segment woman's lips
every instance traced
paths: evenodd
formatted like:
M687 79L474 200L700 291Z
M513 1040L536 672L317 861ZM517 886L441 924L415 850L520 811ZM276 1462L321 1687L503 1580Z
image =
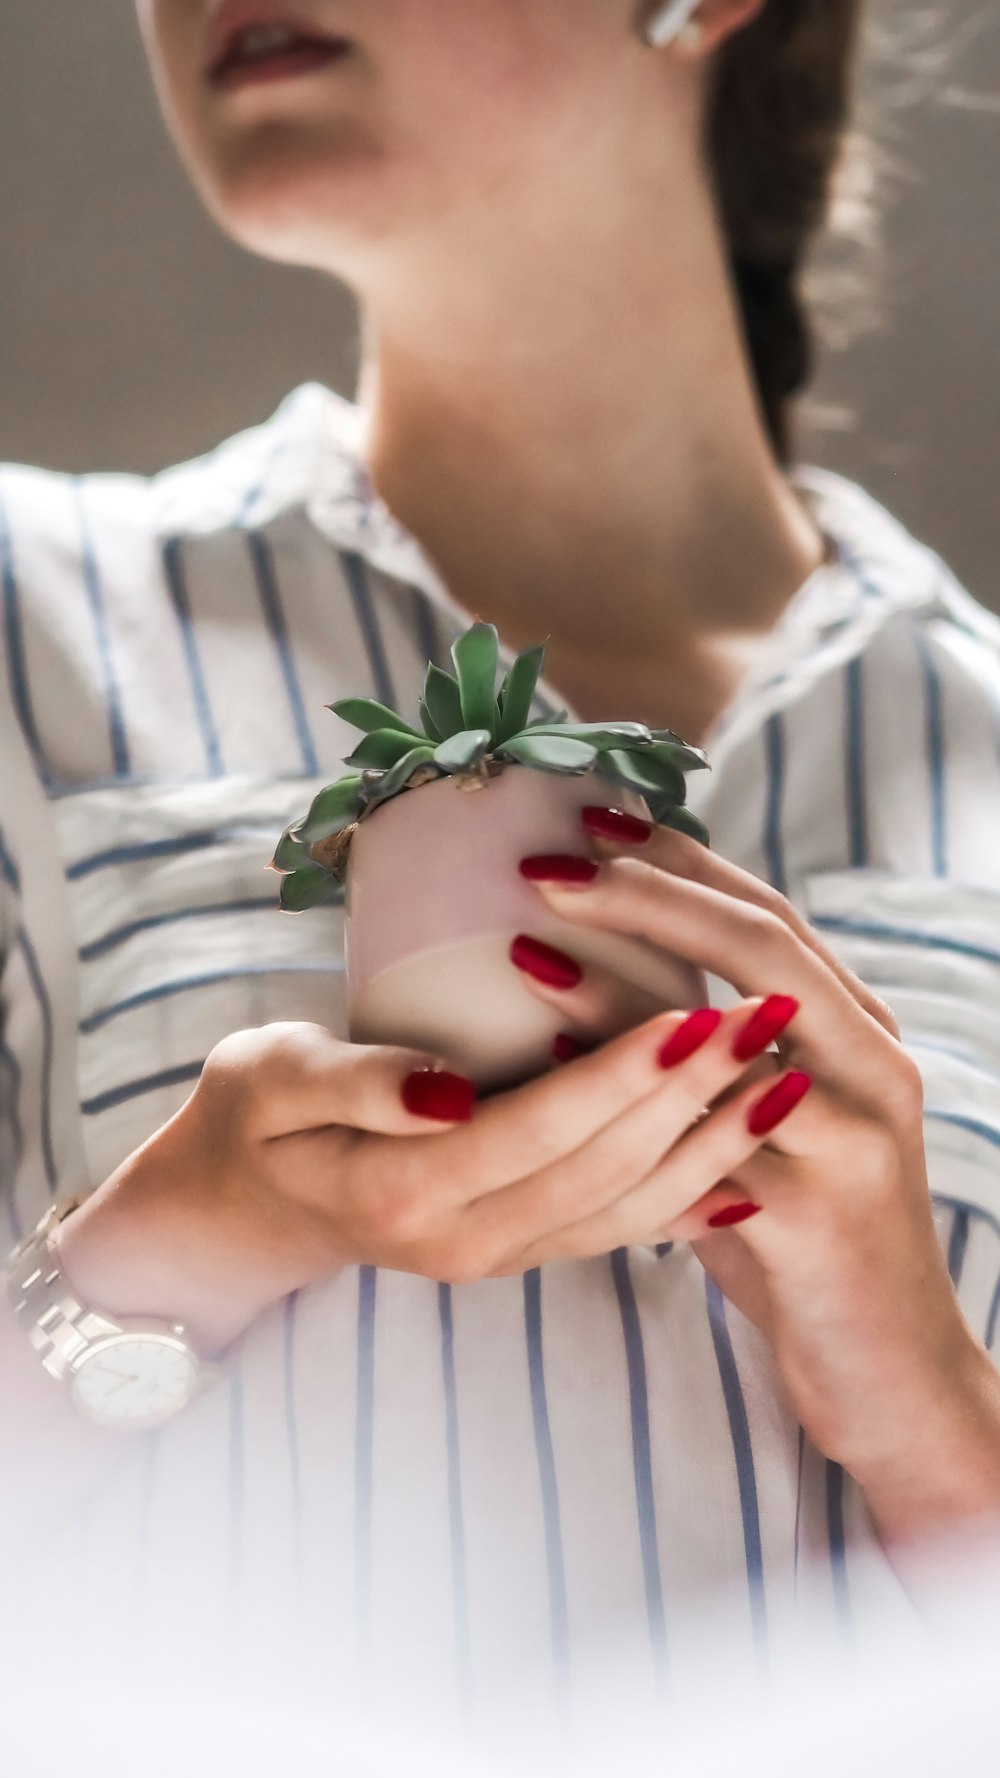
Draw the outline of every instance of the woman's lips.
M350 46L342 41L314 42L297 44L261 58L231 61L214 71L209 77L213 85L220 90L227 91L262 82L282 80L306 74L343 57Z

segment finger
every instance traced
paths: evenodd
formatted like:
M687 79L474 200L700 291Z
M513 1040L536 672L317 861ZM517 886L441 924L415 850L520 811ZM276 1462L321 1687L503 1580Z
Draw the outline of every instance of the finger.
M558 1009L568 1029L582 1036L609 1038L647 1021L664 1009L664 998L627 981L597 962L577 963L583 974L574 986L560 987L533 971L533 953L527 949L514 951L512 946L512 964L519 969L525 988L535 998Z
M828 949L793 904L774 887L687 835L654 823L641 824L650 828L647 837L641 837L633 817L628 830L636 836L630 841L621 836L615 840L592 831L584 820L584 828L599 857L636 856L670 873L741 899L785 921L797 938L829 968L858 1004L899 1041L899 1025L890 1007Z
M760 1214L763 1206L758 1205L748 1190L728 1176L662 1229L655 1232L655 1242L691 1242L705 1238L726 1228L742 1226L742 1222Z
M728 1104L691 1128L642 1179L597 1210L547 1234L517 1251L516 1270L526 1269L558 1259L592 1257L618 1248L670 1237L663 1232L675 1229L681 1218L756 1152L762 1141L748 1130L747 1114L762 1095L759 1081L734 1094ZM784 1119L786 1128L806 1119L810 1109L808 1093ZM797 1131L791 1139L798 1145L803 1140Z
M304 1022L280 1022L233 1034L213 1049L203 1072L201 1090L221 1092L229 1103L238 1098L248 1133L264 1140L336 1125L398 1137L440 1134L444 1126L470 1118L475 1099L475 1084L447 1068L433 1053L397 1046L359 1044L341 1040L323 1026Z
M688 1011L667 1011L560 1068L479 1102L472 1122L440 1133L431 1156L400 1141L393 1144L390 1163L399 1180L409 1180L434 1199L436 1209L459 1208L523 1180L531 1193L534 1176L571 1156L604 1129L657 1093L664 1109L660 1149L689 1124L709 1099L740 1075L745 1066L728 1051L733 1032L761 1004L755 1000L716 1014L715 1032L684 1063L665 1071L658 1058L666 1040L688 1021ZM374 1138L369 1147L373 1169L389 1164Z
M704 968L732 984L743 995L785 992L800 1001L801 1011L782 1043L787 1055L812 1072L829 1074L829 1056L837 1056L838 1080L864 1097L876 1071L885 1072L887 1033L874 1019L866 1019L855 998L812 948L802 945L787 922L771 911L695 881L684 879L635 858L613 857L602 864L591 884L574 886L537 881L532 886L567 922L642 938ZM898 1059L900 1046L894 1044L891 1054Z
M773 1077L778 1071L774 1057L762 1057L752 1064L741 1064L732 1056L732 1036L746 1018L745 1008L735 1008L723 1015L713 1035L666 1077L661 1075L661 1086L596 1132L589 1140L545 1167L492 1193L477 1197L465 1207L463 1236L475 1250L499 1257L601 1210L643 1180L682 1136L729 1094L739 1092L742 1077L753 1071L750 1087L762 1092L760 1073L770 1067ZM705 1191L719 1172L701 1188Z

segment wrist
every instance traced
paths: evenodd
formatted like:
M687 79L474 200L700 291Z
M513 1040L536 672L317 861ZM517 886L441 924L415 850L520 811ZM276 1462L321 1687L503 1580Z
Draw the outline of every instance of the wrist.
M895 1430L891 1438L883 1438L877 1448L845 1465L862 1488L882 1542L888 1548L914 1546L968 1526L1000 1529L1000 1373L963 1320L946 1360L890 1419Z
M220 1355L258 1315L306 1280L284 1243L273 1238L262 1215L248 1217L209 1166L193 1164L201 1141L190 1101L174 1119L133 1155L60 1226L57 1237L59 1260L70 1289L84 1303L117 1318L154 1317L181 1324L195 1349L206 1359Z

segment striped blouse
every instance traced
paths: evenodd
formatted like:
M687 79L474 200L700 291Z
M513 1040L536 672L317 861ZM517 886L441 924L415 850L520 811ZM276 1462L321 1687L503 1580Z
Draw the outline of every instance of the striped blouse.
M361 1266L293 1295L260 1317L232 1351L224 1380L171 1425L109 1442L108 1470L55 1540L81 1609L163 1660L178 1641L200 1672L293 1668L331 1702L376 1693L436 1712L476 1710L500 1727L512 1700L583 1704L596 1667L625 1650L632 1682L667 1696L692 1668L703 1601L723 1596L732 1660L758 1671L797 1647L805 1611L855 1644L886 1611L908 1622L913 1611L877 1542L861 1491L803 1437L763 1336L722 1297L685 1244L638 1248L460 1287ZM276 878L263 873L277 833L339 771L353 732L323 706L361 691L414 713L423 670L471 622L365 478L359 409L320 384L301 385L268 421L153 477L0 468L0 1228L13 1242L53 1197L95 1187L184 1102L210 1048L230 1030L278 1019L315 1019L346 1035L341 906L293 919L275 911ZM690 777L689 806L709 824L714 848L783 891L837 954L891 1004L925 1080L926 1135L937 1226L969 1325L992 1346L1000 1293L1000 622L959 586L942 562L851 481L799 466L792 481L835 549L786 608L761 661L704 740L714 770ZM567 703L543 681L534 714ZM736 993L710 976L714 1004Z

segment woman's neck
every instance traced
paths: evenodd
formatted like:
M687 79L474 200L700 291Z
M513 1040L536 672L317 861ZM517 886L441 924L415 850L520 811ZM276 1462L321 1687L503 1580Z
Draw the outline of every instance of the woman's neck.
M387 300L366 302L364 355L358 398L365 416L365 454L375 488L397 518L419 540L458 602L497 627L512 647L550 637L545 671L568 691L598 658L606 675L624 680L643 668L675 663L678 684L705 654L732 640L741 649L769 632L792 595L822 559L822 539L771 453L750 382L714 222L708 213L688 218L679 238L645 228L620 199L606 228L568 226L540 252L517 251L508 240L466 239L447 271L429 269Z

